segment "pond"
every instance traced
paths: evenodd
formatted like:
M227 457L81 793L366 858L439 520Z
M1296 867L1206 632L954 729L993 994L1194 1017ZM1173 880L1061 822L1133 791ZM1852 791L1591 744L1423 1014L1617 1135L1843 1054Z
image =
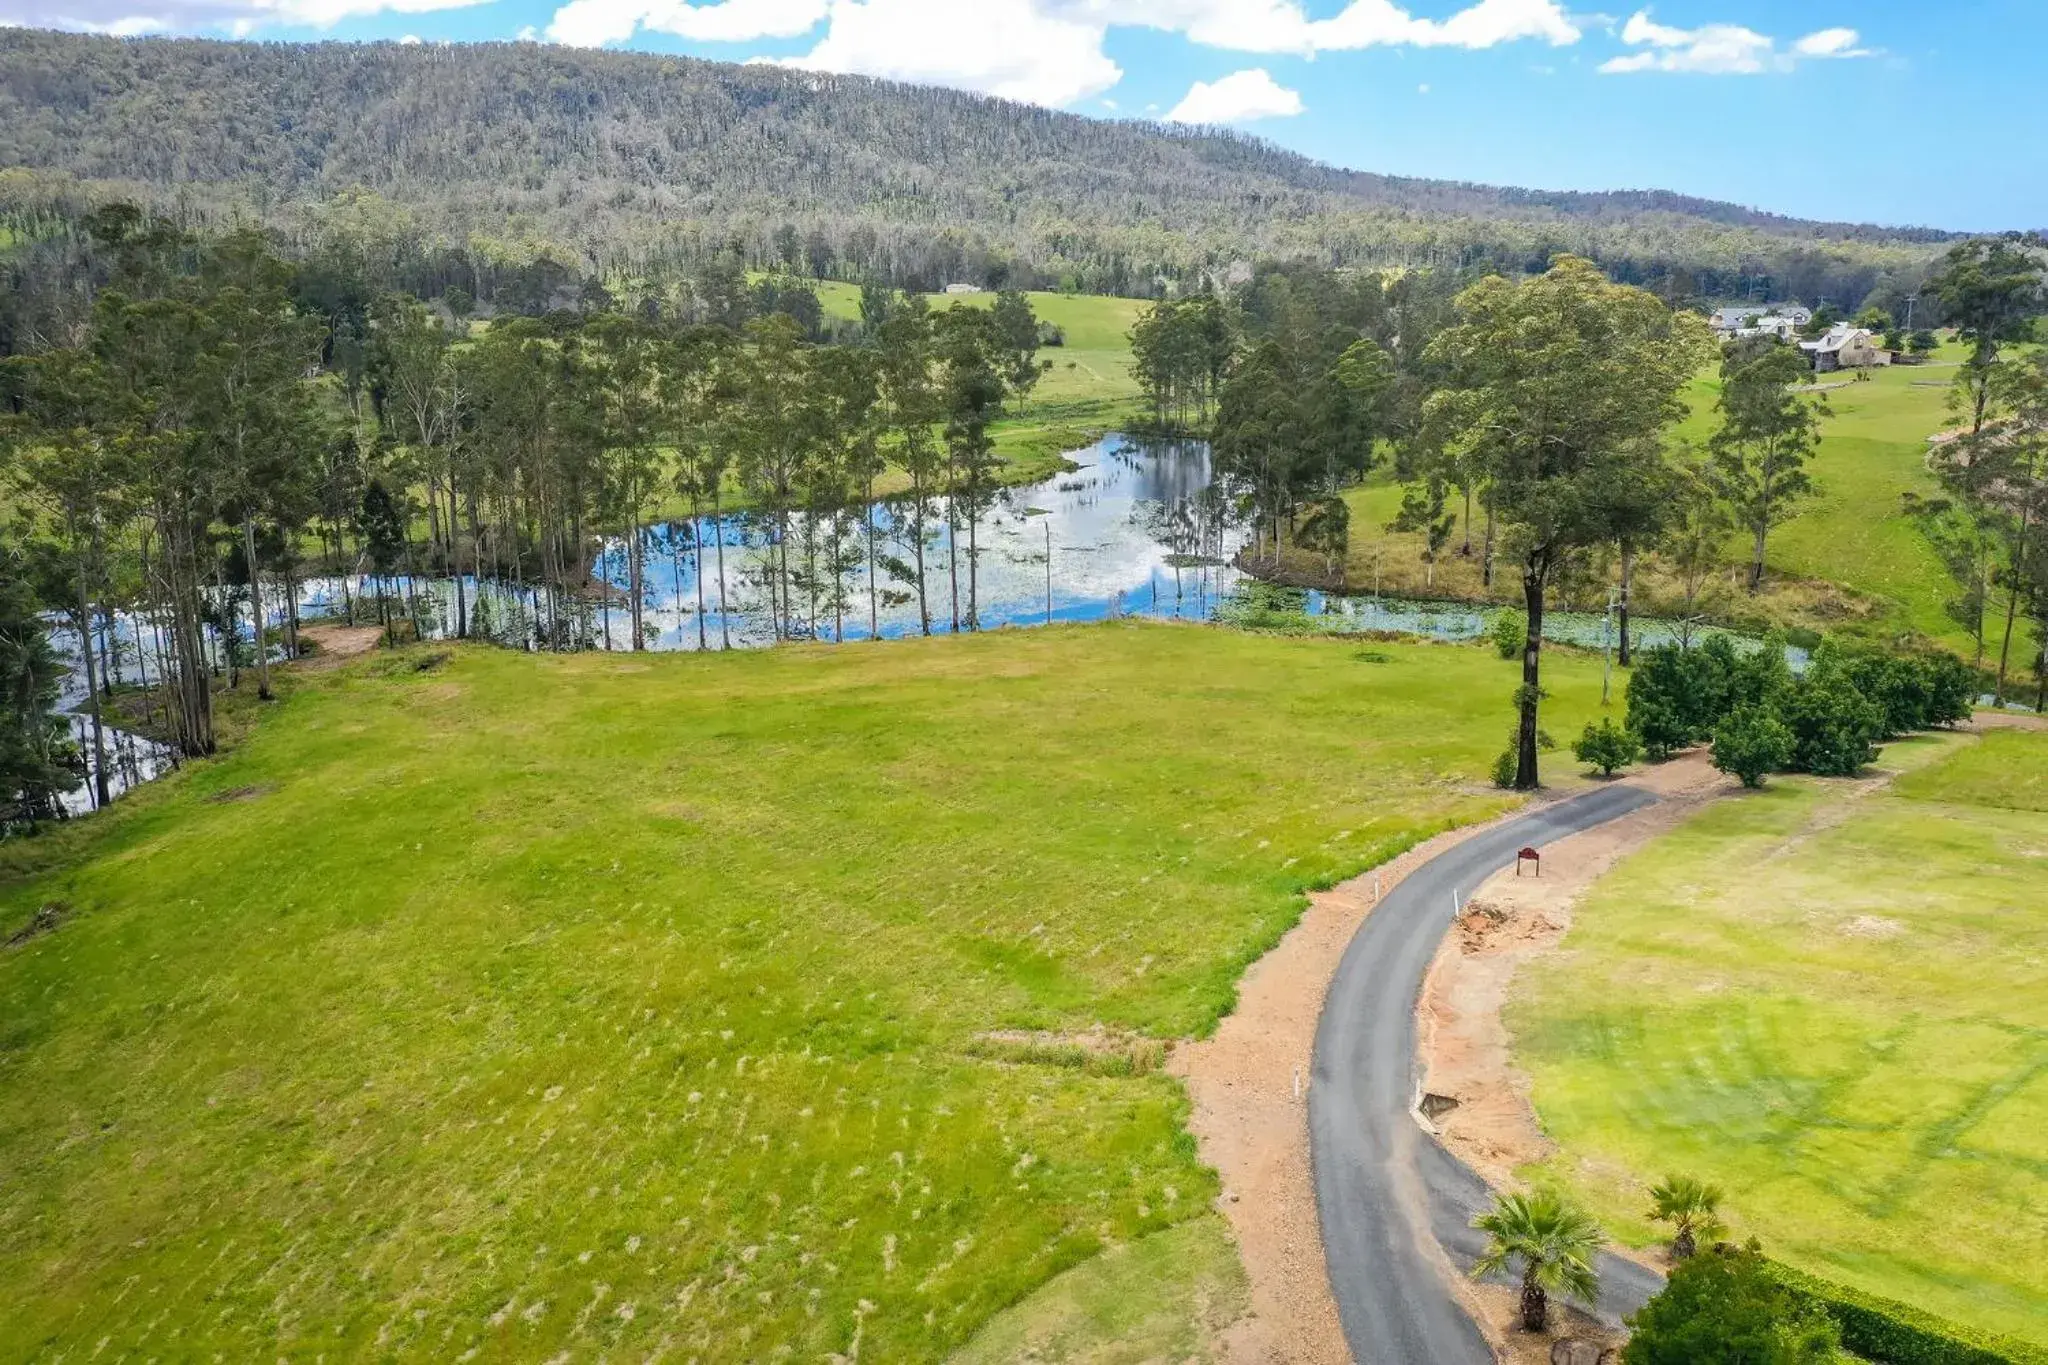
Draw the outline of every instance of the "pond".
M889 500L820 518L742 513L655 525L642 534L646 647L663 650L758 646L790 639L857 640L931 633L1137 616L1206 621L1225 614L1251 578L1233 562L1248 539L1215 483L1208 446L1199 441L1145 442L1114 434L1067 455L1075 470L1000 492L972 524L953 528L947 502L937 498L925 529L925 609L916 600L915 531L907 501ZM1476 638L1495 606L1309 592L1302 603L1319 624L1340 632L1392 631L1449 640ZM459 597L476 630L515 646L537 647L551 626L550 605L535 588L464 577ZM631 649L628 554L622 540L603 545L593 575L611 589L606 603L586 603L558 627L575 643L598 649ZM392 612L404 615L407 590L414 592L426 635L455 634L459 594L454 579L409 581L400 575L382 584ZM335 613L376 595L374 579L309 580L301 595L301 618ZM1556 611L1546 614L1545 638L1594 648L1602 645L1608 625L1602 615ZM1637 616L1633 632L1645 646L1679 639L1678 623ZM785 580L790 603L777 606Z
M919 537L909 502L895 498L817 518L740 513L653 525L642 536L646 647L665 651L764 646L788 639L857 640L1134 616L1201 621L1229 616L1250 594L1268 592L1234 563L1247 538L1214 479L1209 448L1202 441L1144 442L1113 434L1068 455L1073 470L996 493L972 520L935 498ZM344 613L382 595L394 616L416 610L427 637L452 637L460 610L475 633L514 647L536 648L551 634L568 646L631 649L627 547L616 539L601 548L593 575L610 588L604 599L554 608L534 586L487 579L315 578L300 585L298 608L302 622ZM1309 591L1285 594L1290 610L1333 632L1396 632L1446 640L1468 640L1481 634L1494 607ZM102 658L117 685L155 680L156 626L123 612L103 632ZM115 794L175 766L170 749L141 737L109 729L109 780ZM1609 624L1600 613L1548 612L1545 638L1599 649L1609 640ZM51 634L61 657L75 661L63 704L75 713L85 702L75 634L60 625ZM1679 639L1675 622L1637 616L1633 630L1643 646ZM93 808L90 781L65 798L70 814ZM73 714L73 731L90 763L89 721ZM281 625L284 605L266 591L266 615ZM923 606L919 604L916 550L924 545Z

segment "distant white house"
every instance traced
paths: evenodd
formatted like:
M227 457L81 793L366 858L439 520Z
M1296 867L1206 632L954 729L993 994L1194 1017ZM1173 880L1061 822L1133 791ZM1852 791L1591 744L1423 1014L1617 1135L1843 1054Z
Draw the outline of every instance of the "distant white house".
M978 294L984 291L981 286L970 283L960 282L946 285L943 292L948 295L967 295Z
M1746 324L1731 331L1723 333L1724 337L1741 338L1768 336L1784 341L1795 339L1806 324L1786 315L1768 315L1748 320Z
M1889 365L1892 361L1892 353L1882 347L1874 333L1849 323L1841 323L1831 328L1820 338L1799 343L1801 349L1809 358L1816 372L1823 373L1841 370Z
M1713 331L1724 336L1739 335L1766 322L1774 325L1769 329L1775 333L1775 323L1786 322L1796 331L1805 327L1812 321L1812 311L1801 305L1789 303L1735 305L1717 308L1709 318Z

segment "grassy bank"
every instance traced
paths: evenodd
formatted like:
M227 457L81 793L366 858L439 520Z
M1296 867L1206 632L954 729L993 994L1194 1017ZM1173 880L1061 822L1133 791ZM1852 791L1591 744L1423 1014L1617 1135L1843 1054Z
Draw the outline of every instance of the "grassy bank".
M1161 1038L1203 1033L1230 1004L1235 978L1297 914L1299 890L1350 873L1433 831L1504 807L1481 778L1506 733L1514 669L1480 648L1299 640L1126 623L868 646L799 647L711 656L526 656L472 648L388 655L296 679L235 752L145 790L110 814L0 849L0 939L53 905L60 925L0 955L0 1339L29 1359L91 1353L248 1358L430 1354L500 1358L671 1353L711 1361L865 1353L867 1359L936 1360L1065 1269L1204 1213L1216 1190L1183 1131L1184 1092L1158 1072L1068 1066L976 1045L990 1029L1127 1031ZM1597 665L1557 659L1547 727L1570 735L1595 708Z
M1809 468L1817 493L1770 536L1768 587L1758 597L1747 594L1741 578L1747 549L1740 536L1729 537L1727 570L1710 587L1701 605L1717 619L1758 627L1776 625L1850 631L1883 641L1918 635L1970 656L1975 644L1945 608L1957 590L1918 522L1905 511L1901 496L1940 497L1941 489L1926 465L1927 437L1952 425L1946 391L1963 348L1950 342L1933 365L1876 370L1869 382L1847 382L1826 392L1832 412ZM1473 517L1474 556L1460 555L1467 533L1455 495L1451 509L1461 520L1432 575L1424 561L1422 537L1386 529L1400 509L1402 489L1387 470L1345 494L1352 512L1352 543L1343 578L1350 589L1371 591L1376 580L1386 592L1507 601L1519 594L1519 579L1499 573L1490 592L1483 584L1476 548L1483 543L1483 513ZM1703 376L1691 389L1691 416L1674 432L1673 441L1701 450L1716 427L1717 380ZM1650 612L1674 610L1679 588L1652 560L1639 578L1639 607ZM2013 651L2015 676L2025 673L2032 659L2031 634L2022 624ZM1306 581L1321 581L1320 557L1296 552L1289 568ZM1602 590L1589 588L1586 603L1597 607Z
M1621 865L1594 887L1562 949L1519 978L1508 1017L1541 1119L1562 1150L1536 1177L1574 1187L1617 1233L1647 1243L1646 1182L1677 1171L1722 1184L1743 1234L1759 1234L1772 1254L1817 1274L1971 1324L2048 1345L2048 991L2048 904L2039 891L2048 847L2048 733L1994 732L1979 740L1928 738L1887 749L1887 761L1909 771L1885 791L1796 779L1715 806Z

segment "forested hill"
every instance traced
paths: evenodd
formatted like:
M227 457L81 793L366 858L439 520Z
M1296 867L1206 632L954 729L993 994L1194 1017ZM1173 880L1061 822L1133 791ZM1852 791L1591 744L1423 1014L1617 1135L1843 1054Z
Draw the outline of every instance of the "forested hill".
M1011 278L1131 293L1257 254L1309 254L1342 264L1538 264L1560 248L1591 254L1626 278L1675 281L1676 292L1728 293L1763 276L1776 292L1849 295L1927 259L1942 233L1802 222L1662 192L1548 193L1338 171L1241 135L1092 119L940 89L664 56L532 45L302 45L121 39L0 29L0 159L10 200L70 192L69 178L208 218L255 214L287 227L316 225L321 205L364 188L403 206L419 232L457 243L486 238L491 250L572 250L601 265L701 258L735 240L764 257L788 223L840 269L932 282L1008 270Z

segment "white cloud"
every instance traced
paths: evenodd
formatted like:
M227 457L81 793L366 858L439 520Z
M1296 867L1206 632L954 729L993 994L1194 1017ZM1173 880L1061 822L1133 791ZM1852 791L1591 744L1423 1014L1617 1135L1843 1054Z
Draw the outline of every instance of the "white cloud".
M10 4L9 20L23 25L130 36L156 33L223 31L240 38L268 27L286 25L326 29L345 19L385 13L416 14L464 7L492 0L159 0L139 8L134 0L28 0L17 7Z
M1622 42L1640 51L1610 59L1598 69L1611 75L1648 71L1747 75L1791 71L1802 60L1863 57L1874 54L1857 46L1860 37L1855 29L1832 28L1810 33L1781 51L1776 39L1741 25L1714 23L1690 30L1657 23L1646 9L1634 13L1621 30Z
M1838 27L1817 31L1798 40L1794 45L1794 51L1803 57L1820 58L1853 58L1875 55L1871 50L1858 48L1859 35L1856 29Z
M573 0L556 12L546 31L551 40L577 46L595 46L626 39L641 27L701 42L740 42L800 36L813 30L828 14L828 0L718 0L714 3L687 3L683 0Z
M400 45L420 45L422 42L421 38L416 34L409 33L402 36L398 41Z
M1110 28L1141 27L1181 34L1194 43L1233 51L1303 55L1390 45L1483 48L1526 38L1568 45L1582 36L1558 0L1475 0L1443 19L1419 19L1392 0L1351 0L1329 19L1309 19L1303 0L715 0L567 0L546 30L553 40L587 47L623 41L644 27L703 42L798 37L825 26L814 45L800 57L775 59L786 65L948 85L1042 104L1065 105L1101 93L1121 79L1121 71L1103 48Z
M941 84L1026 102L1060 107L1106 91L1121 79L1122 71L1103 51L1104 25L1074 12L1071 7L1031 0L830 0L827 32L809 53L783 63L812 70L853 73L905 81Z
M1148 27L1182 33L1192 42L1234 51L1312 55L1318 52L1397 46L1484 48L1522 39L1541 39L1560 46L1578 41L1582 33L1557 0L1478 0L1441 21L1418 18L1392 0L1353 0L1330 19L1311 20L1299 0L1047 0L1049 7L1095 16L1107 24Z
M1168 115L1166 121L1189 124L1232 124L1267 118L1297 116L1305 108L1298 92L1279 85L1264 68L1253 68L1232 73L1212 83L1197 81Z

